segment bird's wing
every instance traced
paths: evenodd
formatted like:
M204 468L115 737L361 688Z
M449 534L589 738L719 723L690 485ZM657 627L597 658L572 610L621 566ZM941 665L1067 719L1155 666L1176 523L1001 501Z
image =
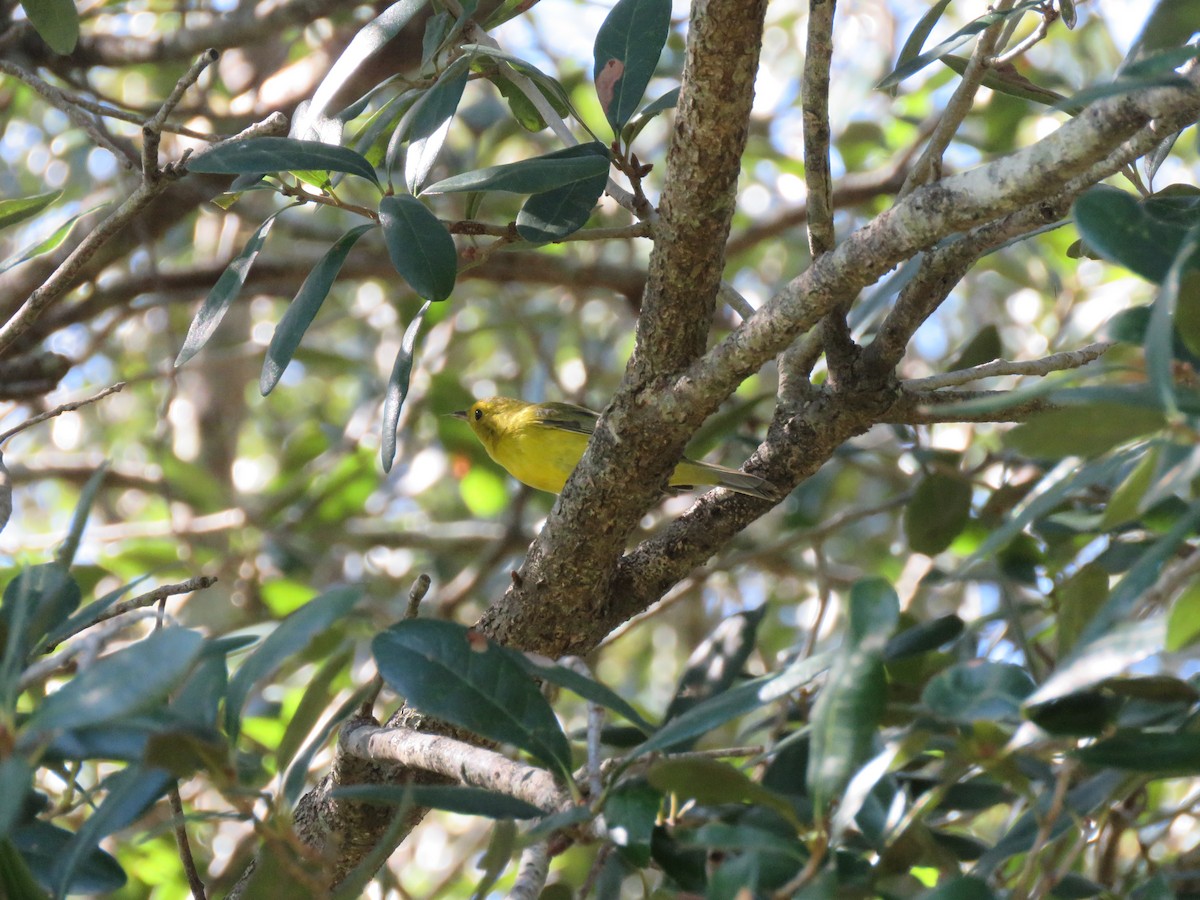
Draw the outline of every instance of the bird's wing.
M590 435L594 432L595 424L598 419L598 414L584 407L569 403L555 402L548 402L537 405L534 415L534 421L545 426Z

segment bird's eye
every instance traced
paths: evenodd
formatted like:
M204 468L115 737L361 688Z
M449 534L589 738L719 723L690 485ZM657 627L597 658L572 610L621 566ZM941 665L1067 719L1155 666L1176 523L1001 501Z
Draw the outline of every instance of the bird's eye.
M482 409L476 408L474 411L474 419L479 422L483 417L483 413Z

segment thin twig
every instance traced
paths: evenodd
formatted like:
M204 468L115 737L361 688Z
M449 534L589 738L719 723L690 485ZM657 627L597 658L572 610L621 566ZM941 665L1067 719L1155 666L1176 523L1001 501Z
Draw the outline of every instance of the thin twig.
M74 411L84 406L95 402L111 394L119 392L126 386L126 382L118 382L94 395L84 399L63 404L49 411L44 412L24 421L0 435L0 447L13 436L33 426L67 412Z
M927 391L956 386L991 377L1016 375L1043 376L1055 371L1079 368L1097 359L1114 345L1110 342L1097 342L1076 350L1057 353L1037 360L1020 361L996 360L966 369L906 381L901 384L906 390Z
M408 604L405 615L405 619L413 619L417 617L420 604L427 593L431 584L431 577L427 574L421 573L415 581L410 590L408 596Z
M176 107L187 90L196 83L203 71L218 60L219 54L217 50L210 48L203 52L178 81L155 115L144 123L142 129L143 137L142 160L143 178L156 179L161 173L158 163L158 150L161 139L162 127L167 118Z
M837 0L812 0L809 5L808 30L802 80L802 116L805 178L807 194L809 245L813 260L832 248L835 242L832 200L832 179L830 169L830 128L828 104L831 60L833 47L832 32Z
M196 866L186 828L186 821L178 784L173 782L169 791L169 799L172 811L174 832L180 859L184 869L194 900L206 900L205 887Z
M122 616L132 611L157 604L169 597L206 589L219 581L215 576L197 576L184 582L164 585L130 599L114 605L98 613L88 621L81 623L70 633L62 636L59 640L45 648L45 652L50 652L65 640L100 623Z
M508 896L510 900L535 900L542 892L548 876L550 860L548 841L543 840L528 846L521 852L518 874Z
M41 79L36 75L8 61L0 59L0 72L7 74L25 83L52 105L65 113L74 125L82 129L99 146L107 150L127 169L132 170L135 166L135 159L129 147L121 147L108 135L95 117L87 115L80 109L80 105L58 88Z
M975 95L987 69L987 61L995 49L1003 24L1003 19L984 30L980 36L959 83L947 105L924 152L910 171L904 185L899 194L899 198L903 199L915 189L936 178L941 165L942 157L972 106ZM1000 0L993 8L999 12L1009 9L1015 0Z
M994 69L1007 65L1024 54L1047 36L1050 24L1058 18L1058 13L1048 2L1042 12L1042 16L1038 25L1032 33L1013 47L989 61L989 65Z

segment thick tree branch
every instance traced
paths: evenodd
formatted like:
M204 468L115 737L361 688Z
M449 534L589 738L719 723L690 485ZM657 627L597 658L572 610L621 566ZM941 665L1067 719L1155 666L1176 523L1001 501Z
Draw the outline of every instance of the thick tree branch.
M594 616L609 570L618 561L630 530L656 498L694 426L651 410L653 424L629 422L644 414L670 376L702 353L712 318L751 107L766 3L760 0L749 6L738 0L702 0L693 6L679 104L668 158L667 179L635 351L617 398L601 418L583 463L569 481L504 601L487 610L478 627L492 638L553 657L592 646L597 636L580 631L577 619ZM573 600L553 616L545 616L543 603L570 583ZM623 453L613 453L619 440Z

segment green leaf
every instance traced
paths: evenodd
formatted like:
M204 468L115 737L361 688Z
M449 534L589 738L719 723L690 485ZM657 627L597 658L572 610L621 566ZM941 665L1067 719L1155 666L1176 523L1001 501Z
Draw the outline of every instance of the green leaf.
M607 173L609 166L608 150L600 143L592 142L567 148L519 162L494 166L459 174L437 182L424 189L423 194L489 190L525 194L542 193L567 184L592 178L603 172Z
M9 838L0 838L0 896L14 900L45 900L46 895L35 878L30 866ZM125 880L123 871L117 865L117 870L120 876L107 890L115 890L122 886Z
M956 371L974 367L1000 358L1004 351L1002 340L997 325L989 323L977 331L959 351L956 357L947 367L947 371Z
M572 670L544 659L534 659L525 654L517 653L513 657L523 669L534 678L552 683L571 691L581 697L620 715L637 727L645 736L654 732L655 727L645 719L626 701L606 686Z
M622 132L622 139L628 147L652 120L661 113L677 106L680 89L676 87L661 95L638 112L625 127Z
M226 701L226 730L233 742L239 733L241 711L252 688L305 648L333 625L346 617L361 595L359 588L340 587L325 592L285 618L245 660L230 681Z
M299 346L304 334L311 324L328 294L350 251L361 236L376 227L373 222L355 227L340 237L311 270L278 324L269 344L260 378L260 391L264 397L275 387Z
M143 640L101 658L45 699L26 722L22 738L25 743L41 740L49 733L62 729L77 729L109 722L130 716L160 703L183 680L203 650L204 640L197 632L177 627L156 630Z
M897 67L909 64L919 56L933 29L944 13L951 0L937 0L921 17L906 39L897 58Z
M108 468L107 462L100 464L84 485L72 516L72 520L68 532L56 554L56 561L64 567L69 567L73 562L95 499Z
M271 227L277 216L299 204L293 204L270 215L251 236L238 256L228 265L210 291L190 325L183 345L174 363L177 369L198 353L209 340L227 311L240 294L250 270L264 244Z
M64 242L80 219L92 212L99 207L94 207L88 211L70 217L46 238L37 241L14 254L0 264L0 275L13 268L38 256L51 252L59 247Z
M1153 405L1136 407L1113 403L1095 403L1084 405L1063 407L1034 414L1028 420L1009 431L1004 440L1006 445L1022 454L1036 458L1055 459L1072 456L1093 457L1103 454L1115 447L1163 428L1167 422L1164 413Z
M367 59L384 46L401 31L426 4L428 0L400 0L387 8L358 31L318 86L306 111L306 117L319 118L349 79ZM273 168L260 171L275 171Z
M420 298L438 303L451 295L458 272L458 254L450 234L424 204L412 197L397 197L390 194L379 203L379 220L383 225L383 235L391 263Z
M19 820L24 810L26 799L33 785L33 771L29 764L23 757L12 755L0 760L0 840L5 840ZM4 892L0 890L0 897Z
M921 895L921 900L995 900L996 896L984 879L971 875L954 878L945 882L929 892Z
M931 651L955 640L963 633L966 623L956 614L948 614L929 621L919 623L898 633L887 642L884 652L885 661L890 663Z
M662 794L641 779L622 782L609 792L603 808L604 819L608 834L621 851L622 855L634 865L643 867L649 865L651 857L651 843L657 819L663 800Z
M873 754L874 740L884 712L887 689L883 657L884 648L899 619L899 601L890 584L880 579L863 579L851 588L845 641L812 710L810 746L807 773L807 785L818 815L823 814L846 787L854 774Z
M969 521L972 492L971 483L957 474L936 470L921 478L916 487L911 501L904 508L904 528L911 550L933 556L945 550L962 531Z
M652 787L664 793L671 793L681 798L694 799L703 804L754 803L772 808L789 821L795 822L795 814L788 800L757 783L736 767L716 759L683 757L656 761L647 770L646 779Z
M452 293L457 273L457 253L453 240L445 228L424 205L413 197L388 195L382 199L379 212L386 246L392 264L414 291L425 300L439 302L446 299Z
M1103 607L1109 596L1109 576L1104 567L1094 561L1080 568L1051 592L1057 608L1057 637L1058 659L1064 659L1073 647L1095 613Z
M1186 304L1194 309L1196 305L1194 291L1200 281L1200 224L1191 228L1183 238L1180 248L1163 281L1161 290L1153 305L1145 336L1145 350L1146 368L1161 404L1167 415L1172 418L1178 416L1178 403L1175 391L1175 350L1176 336L1175 321L1180 304Z
M1069 657L1061 661L1055 671L1025 703L1030 709L1091 687L1107 678L1120 674L1131 666L1160 651L1164 645L1166 633L1164 617L1160 615L1146 619L1120 623L1098 638L1078 641ZM1092 619L1093 626L1098 616Z
M544 192L531 195L522 207L516 219L517 232L523 239L532 243L541 243L559 241L583 227L591 215L608 182L607 170L587 179L578 181Z
M131 766L106 778L102 785L106 792L105 798L58 855L54 888L56 898L65 897L68 892L79 892L78 886L73 883L75 870L85 859L99 851L97 844L107 836L133 823L160 797L164 795L173 781L167 771Z
M766 605L732 616L719 623L712 632L690 655L673 697L664 715L664 721L669 722L705 700L728 690L740 676L748 658L754 649L758 626L766 612ZM669 748L675 752L690 747L690 742L682 742Z
M345 672L353 657L353 648L347 647L323 661L317 671L307 683L300 701L294 713L289 717L285 731L276 749L276 769L280 772L285 772L308 735L326 712L333 698L331 687L333 680Z
M1115 489L1103 512L1099 528L1107 531L1137 519L1143 509L1142 502L1154 483L1163 444L1157 441L1150 444L1137 464Z
M1183 777L1200 775L1200 736L1193 732L1174 733L1145 730L1121 730L1110 737L1074 751L1072 755L1088 765L1141 773L1157 777Z
M594 48L594 65L593 78L600 104L615 133L619 133L635 112L653 75L669 32L671 8L670 0L620 0L613 7L597 33Z
M20 0L30 22L38 34L55 53L62 55L70 54L76 47L79 36L79 16L73 0Z
M931 49L901 63L890 73L876 85L876 89L883 90L898 84L920 70L966 43L978 34L994 24L1015 15L1020 15L1041 5L1035 0L1025 0L1009 10L1001 12L990 12L974 20Z
M798 688L809 683L830 665L833 655L822 652L806 659L797 659L779 671L737 686L704 701L664 725L654 735L627 754L628 760L678 745L714 729L735 718L779 700Z
M463 815L481 816L494 819L529 819L544 816L545 811L522 800L485 789L465 786L393 785L372 784L342 786L334 789L333 797L383 805L430 807Z
M390 686L421 711L491 739L519 746L560 774L568 777L571 766L570 746L550 706L534 682L512 658L511 652L455 623L414 618L396 624L373 639L372 648L379 673Z
M400 413L408 392L411 372L414 360L415 342L424 317L432 302L427 300L405 330L400 347L387 384L384 401L381 446L381 458L384 471L389 472L395 457L397 441L397 430Z
M69 831L42 821L35 821L14 831L10 845L19 851L28 870L43 884L53 884L61 869L64 851L75 836ZM71 892L83 894L108 894L123 887L127 880L124 871L114 858L99 848L93 848L87 856L78 862L70 887ZM40 892L33 894L13 894L14 899L20 897L24 900L33 897L42 898L48 895Z
M1169 612L1167 626L1167 638L1165 648L1168 652L1176 652L1194 644L1200 637L1200 583L1192 582L1174 601Z
M1122 65L1123 69L1161 50L1178 47L1189 42L1200 27L1200 2L1196 0L1159 0L1145 21L1137 38L1133 43Z
M378 176L368 160L349 148L314 141L280 137L258 137L221 144L210 151L188 161L187 168L192 173L243 175L280 172L327 171L358 175L379 185Z
M59 190L21 198L0 200L0 229L14 225L31 218L61 198L63 191Z
M82 596L79 586L63 563L55 562L33 566L21 572L6 586L0 608L0 636L6 637L6 647L0 683L10 677L15 680L25 658L49 631L78 608Z
M1028 672L1019 666L978 659L955 665L934 677L928 684L922 694L922 704L937 716L959 723L968 723L992 721L1005 722L1020 722L1022 702L1034 691L1036 686Z
M435 163L459 104L469 76L469 57L462 57L444 71L439 79L414 105L408 121L408 148L405 158L405 183L412 194L418 194Z
M1092 250L1106 260L1120 264L1146 279L1158 283L1166 277L1188 230L1188 225L1179 221L1170 208L1160 203L1141 202L1133 195L1106 185L1099 185L1081 195L1073 205L1072 214L1081 236Z

